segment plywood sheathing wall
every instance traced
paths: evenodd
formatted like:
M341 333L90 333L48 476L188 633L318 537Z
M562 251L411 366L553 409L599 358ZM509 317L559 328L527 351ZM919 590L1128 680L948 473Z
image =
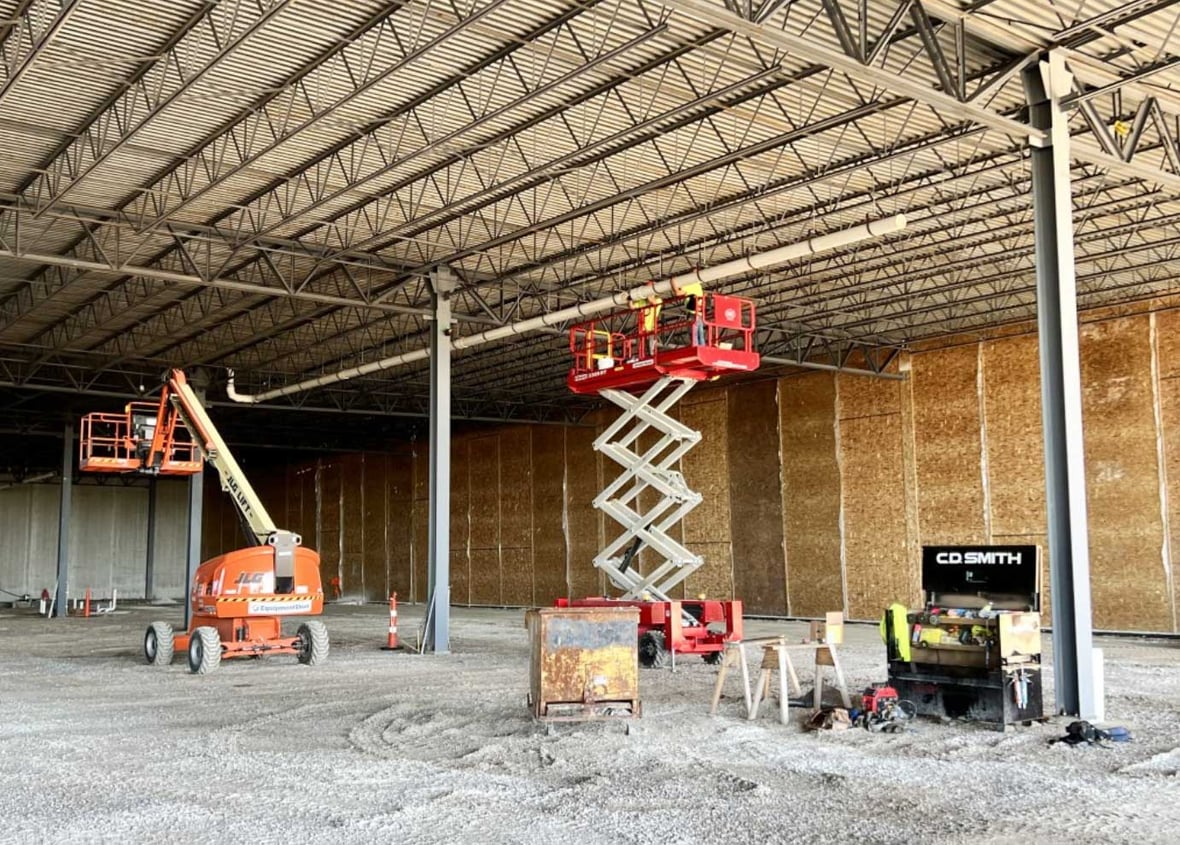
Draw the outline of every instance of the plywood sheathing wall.
M1090 515L1091 575L1095 627L1137 630L1168 630L1174 627L1172 601L1162 550L1165 546L1160 499L1161 491L1153 373L1154 350L1148 317L1135 317L1083 326L1081 350L1088 500Z
M531 546L533 558L534 602L540 606L552 605L555 599L568 595L567 548L565 536L565 453L566 428L557 426L539 426L532 431L532 529Z
M777 385L774 380L733 387L727 391L727 420L730 516L735 593L748 613L783 614L786 607L786 578L782 511L783 505L779 454Z
M1162 476L1161 495L1163 499L1166 543L1161 552L1161 562L1172 599L1173 630L1180 630L1180 602L1177 597L1175 569L1176 558L1180 553L1180 311L1167 311L1155 315L1154 337L1156 348L1156 369L1158 380L1160 443L1163 457L1161 462Z
M787 603L784 610L791 615L817 617L827 612L844 608L840 518L841 502L840 471L837 459L835 415L835 377L829 373L816 373L779 380L779 398L782 471L783 530L785 539Z
M604 594L603 578L600 572L592 563L602 544L601 516L593 507L593 500L601 488L599 456L593 449L593 443L598 433L597 428L583 427L572 427L565 430L565 481L564 514L567 549L569 590L572 596L591 596Z
M910 553L906 503L910 493L905 484L902 382L841 374L836 380L845 592L849 617L857 619L877 618L885 605L894 602L911 603L917 598L915 557Z
M1042 548L1042 610L1048 613L1052 604L1049 590L1044 465L1041 431L1041 412L1038 345L1035 336L1023 336L982 343L982 359L986 455L990 513L991 542L998 544L1035 544Z
M704 564L685 580L685 593L692 598L702 594L715 600L734 597L733 557L731 545L729 481L730 477L727 424L728 409L725 391L713 390L688 395L680 404L679 418L686 425L701 432L702 437L699 443L681 459L681 470L688 486L702 495L702 502L681 521L683 542L693 553L704 557Z
M684 523L686 542L708 561L687 592L743 597L751 612L813 616L845 606L852 618L874 619L891 600L917 601L919 555L922 543L1031 542L1046 547L1037 345L1034 336L1019 335L904 356L911 376L903 383L821 373L726 387L700 386L678 408L681 419L703 432L703 441L681 463L689 485L704 492L705 501ZM1081 336L1095 622L1099 628L1176 632L1172 554L1180 542L1180 311L1088 322ZM594 437L616 412L612 408L591 418L591 427L505 427L457 437L452 462L452 587L456 604L548 603L559 595L598 595L606 589L592 558L617 528L594 510L591 501L618 469L592 450ZM341 536L342 502L361 501L360 588L368 598L392 588L404 599L425 600L428 454L425 442L414 442L387 456L360 455L360 490L349 491L348 459L333 457L257 472L260 491L325 559L325 579L341 570L340 545L356 550L347 526ZM206 481L205 556L243 544L235 513L211 472ZM378 541L381 489L385 496L384 549Z

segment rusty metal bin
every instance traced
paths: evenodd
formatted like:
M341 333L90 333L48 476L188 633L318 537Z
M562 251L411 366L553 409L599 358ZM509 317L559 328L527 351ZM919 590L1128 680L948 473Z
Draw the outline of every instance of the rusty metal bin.
M530 686L529 705L534 718L549 720L576 720L616 717L631 718L639 715L637 640L639 612L633 608L543 608L527 611L526 622L530 639Z

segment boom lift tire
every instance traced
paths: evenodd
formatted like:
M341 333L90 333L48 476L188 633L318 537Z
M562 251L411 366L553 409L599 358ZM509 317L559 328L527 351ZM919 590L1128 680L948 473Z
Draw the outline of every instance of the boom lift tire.
M206 674L216 669L220 665L222 651L220 637L216 628L209 626L203 626L195 629L190 638L188 652L188 664L190 672L194 674Z
M298 659L300 663L312 666L322 663L327 659L330 649L329 634L323 623L318 620L308 620L300 625L297 632L299 637L298 652Z
M703 662L709 665L720 665L723 655L722 651L715 651L702 654Z
M144 655L146 662L150 665L167 666L172 662L174 655L174 634L172 626L165 622L152 622L146 631L144 641Z
M666 647L665 638L662 632L656 631L649 631L640 636L638 644L638 657L640 664L646 668L662 669L667 667L670 662L670 655Z

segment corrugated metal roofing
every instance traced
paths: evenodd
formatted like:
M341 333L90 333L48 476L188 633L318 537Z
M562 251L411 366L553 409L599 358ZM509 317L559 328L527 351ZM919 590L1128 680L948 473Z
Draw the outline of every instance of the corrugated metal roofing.
M763 324L790 342L891 347L1032 316L1032 233L1027 145L1024 140L906 96L894 82L901 78L1021 121L1024 99L1018 63L1052 47L1063 51L1090 105L1072 110L1079 293L1083 305L1143 300L1174 292L1180 185L1180 8L1168 0L950 0L842 2L846 39L821 0L753 4L769 37L738 35L703 18L687 0L334 0L180 0L149 4L124 0L2 2L0 39L50 33L7 85L0 110L0 290L0 381L116 387L166 365L235 367L246 388L292 381L425 344L426 267L446 261L465 279L456 301L460 333L550 310L643 281L903 211L910 221L906 232L732 282L728 287L759 299ZM456 358L460 399L518 409L561 402L566 361L560 337L541 334ZM331 396L387 405L412 400L423 390L420 368L359 381ZM173 276L65 267L28 254L169 271ZM850 76L814 59L849 47L873 73ZM1096 167L1092 153L1104 150L1140 168ZM773 33L802 37L813 50L780 50ZM1167 173L1158 186L1143 176L1153 168ZM38 26L23 30L21 14L35 14ZM365 301L383 293L383 310Z

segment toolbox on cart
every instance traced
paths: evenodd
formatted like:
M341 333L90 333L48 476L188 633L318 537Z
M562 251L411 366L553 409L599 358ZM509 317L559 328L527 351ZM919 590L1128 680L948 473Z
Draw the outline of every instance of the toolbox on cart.
M889 683L923 715L963 718L990 723L998 727L1043 718L1040 605L1040 551L1038 546L927 546L922 549L922 587L925 607L914 610L895 605L886 614L881 627L888 649Z

